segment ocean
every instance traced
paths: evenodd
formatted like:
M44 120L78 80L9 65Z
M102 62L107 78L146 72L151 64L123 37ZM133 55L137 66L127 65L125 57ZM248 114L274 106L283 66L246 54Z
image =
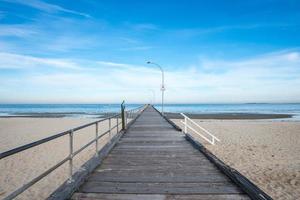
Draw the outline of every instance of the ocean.
M0 117L13 116L45 116L50 115L55 116L89 118L98 117L103 115L107 113L113 113L120 112L120 104L0 104ZM263 104L258 104L254 103L252 104L167 104L163 107L165 112L180 113L206 114L217 113L247 113L270 114L293 114L297 119L300 115L300 103L278 104L273 104L269 103ZM143 104L126 104L126 109L132 109L140 106ZM154 104L155 107L160 110L162 106L159 104Z

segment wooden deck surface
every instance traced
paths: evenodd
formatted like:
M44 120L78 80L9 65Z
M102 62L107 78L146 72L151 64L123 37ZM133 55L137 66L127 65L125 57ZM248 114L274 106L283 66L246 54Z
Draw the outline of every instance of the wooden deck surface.
M152 106L148 106L140 116L130 127L111 152L89 177L86 181L72 197L72 199L114 199L118 200L137 199L149 199L153 200L176 199L184 200L209 199L249 199L249 197L241 190L226 176L220 171L200 152L191 145L184 137L182 133L178 131L159 114Z

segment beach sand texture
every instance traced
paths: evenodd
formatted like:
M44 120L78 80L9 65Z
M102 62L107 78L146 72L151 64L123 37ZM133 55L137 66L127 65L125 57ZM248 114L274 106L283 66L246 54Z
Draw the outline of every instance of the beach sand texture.
M12 156L0 160L0 200L11 192L45 171L66 157L69 152L69 136L67 135L62 137ZM26 144L81 125L94 121L96 119L84 119L38 118L12 118L10 119L0 119L0 151L2 152L21 145ZM68 162L34 185L27 191L20 195L17 199L44 199L50 194L68 178ZM82 146L86 144L95 137L95 125L74 133L74 150L78 149ZM92 145L85 150L84 150L73 159L75 170L79 168L82 164L91 158L95 153L95 145ZM99 124L99 129L100 133L108 130L108 121ZM100 147L104 145L108 140L108 135L99 140ZM113 120L112 120L112 127L117 123ZM112 133L116 134L116 130Z
M198 137L199 141L204 145L219 158L232 167L236 169L256 184L274 199L300 199L300 122L248 120L247 121L237 120L193 120L208 130L222 141L214 146ZM177 118L174 122L182 127L182 125Z
M235 168L250 179L275 199L297 199L300 195L300 122L291 122L248 120L247 121L231 120L195 120L200 124L221 139L220 143L214 146L208 144L200 139L203 144L226 163ZM14 189L38 175L62 159L68 154L69 148L69 144L68 135L62 138L23 152L11 157L0 160L0 168L1 172L0 177L0 199L8 194ZM94 120L89 119L31 118L10 118L6 119L0 119L0 150L1 152L20 145L25 144L86 123ZM16 199L42 199L46 197L68 178L68 162L57 170L22 194ZM95 127L90 127L76 133L75 140L75 149L77 149L85 144L95 136ZM95 150L94 144L92 146L78 155L75 159L74 164L77 169L94 154ZM99 126L100 130L107 130L108 122ZM101 145L108 141L106 137ZM174 121L179 124L179 119Z

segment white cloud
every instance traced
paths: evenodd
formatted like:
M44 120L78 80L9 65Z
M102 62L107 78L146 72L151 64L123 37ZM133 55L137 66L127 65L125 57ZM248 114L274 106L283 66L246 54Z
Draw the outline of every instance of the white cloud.
M35 0L25 0L27 1L19 0L1 0L7 2L19 4L31 7L42 11L50 13L57 12L63 12L78 15L85 17L89 17L91 16L85 13L79 12L73 10L67 9L57 5L44 2L45 1Z
M277 52L263 55L252 58L236 61L212 60L207 60L205 59L201 60L201 65L205 71L210 72L216 72L218 73L223 72L225 75L229 73L240 73L239 77L257 78L254 80L261 79L282 79L291 78L295 76L299 76L300 70L299 65L300 67L300 57L298 51L285 51L283 52Z
M195 103L204 102L293 102L300 101L300 93L298 86L300 83L300 61L298 51L286 51L273 53L242 60L229 61L215 60L202 60L199 65L196 65L190 68L184 68L173 70L165 68L166 84L166 98L167 102ZM160 71L151 66L143 65L135 65L124 63L119 63L108 61L93 61L64 59L60 60L48 58L25 57L13 57L9 54L4 55L0 54L1 58L5 57L9 60L20 60L23 66L34 66L41 65L47 68L54 65L57 71L49 73L40 71L24 78L16 78L20 83L25 82L33 88L37 87L46 92L50 99L58 98L65 101L70 101L70 92L73 102L77 102L84 97L94 102L117 102L124 98L128 99L132 102L145 102L153 95L149 92L149 88L155 90L158 102L159 91L161 80ZM68 68L68 71L61 71L60 68ZM6 79L1 77L4 84ZM61 96L56 96L59 91ZM15 87L14 91L19 90Z
M178 36L183 37L192 37L204 34L220 33L221 32L236 30L249 30L253 29L272 28L280 28L284 27L284 28L288 27L299 26L299 24L273 24L270 23L266 24L244 24L217 26L213 27L201 28L185 28L173 30L169 30L169 32Z
M27 25L23 25L19 24L21 25L0 25L0 36L12 36L21 37L25 37L36 34L37 32L33 30L31 26Z
M132 65L121 63L112 62L106 61L97 61L98 64L111 67L129 67Z
M42 67L46 69L47 68L52 67L56 68L73 69L81 69L81 67L76 63L70 60L65 59L45 58L31 56L18 54L8 53L4 52L0 52L0 69L27 69L35 67Z
M84 50L92 48L95 44L96 39L92 37L84 37L80 35L73 35L69 33L66 34L62 36L57 36L52 38L43 44L41 46L48 50L50 50L54 52L67 52L71 50L76 50L81 49L79 50Z

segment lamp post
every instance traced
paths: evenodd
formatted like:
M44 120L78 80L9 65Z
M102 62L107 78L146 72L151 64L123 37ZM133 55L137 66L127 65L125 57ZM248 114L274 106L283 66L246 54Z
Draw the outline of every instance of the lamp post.
M158 67L160 70L162 74L162 82L161 86L162 96L162 104L161 102L162 106L162 110L161 111L164 116L164 93L165 89L164 82L164 71L161 66L155 63L148 61L147 64L152 64Z

